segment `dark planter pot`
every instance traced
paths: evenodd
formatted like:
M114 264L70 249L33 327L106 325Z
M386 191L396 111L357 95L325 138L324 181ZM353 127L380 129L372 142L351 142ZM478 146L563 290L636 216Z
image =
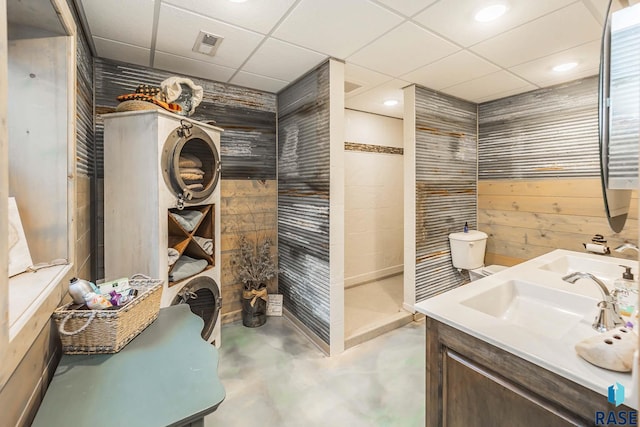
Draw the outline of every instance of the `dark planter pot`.
M254 305L252 307L251 304L252 298L242 298L242 317L243 325L247 327L257 327L261 326L265 324L267 319L266 312L266 306L267 304L265 300L261 298L256 298Z

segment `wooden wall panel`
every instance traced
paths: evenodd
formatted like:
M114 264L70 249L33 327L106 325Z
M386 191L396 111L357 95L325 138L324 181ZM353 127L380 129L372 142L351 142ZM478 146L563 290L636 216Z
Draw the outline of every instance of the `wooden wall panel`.
M221 271L222 307L222 322L226 323L239 319L241 315L241 296L243 285L237 280L231 265L231 261L234 255L238 253L240 236L244 235L254 242L256 238L260 241L267 238L277 245L277 230L276 226L277 204L277 182L273 180L221 180L221 256L222 267ZM268 283L268 293L277 293L277 278Z
M594 234L603 234L612 249L626 241L637 242L638 228L638 202L635 191L632 199L630 217L622 233L613 233L609 227L604 210L599 179L588 178L531 180L484 180L478 182L478 219L479 229L489 234L485 264L513 265L559 248L577 251L584 251L582 244L590 242ZM634 252L628 251L614 256L633 259L638 255Z
M35 416L50 381L61 357L61 347L54 322L48 321L6 384L0 391L0 406L2 413L0 425L5 426L29 426Z

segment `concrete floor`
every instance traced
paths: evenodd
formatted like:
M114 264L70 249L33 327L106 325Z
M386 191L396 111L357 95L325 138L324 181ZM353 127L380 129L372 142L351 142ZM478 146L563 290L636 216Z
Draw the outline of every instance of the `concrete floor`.
M425 322L413 322L352 348L337 356L327 357L286 319L281 317L270 317L264 326L253 329L244 327L238 322L223 326L220 356L219 376L226 390L226 398L215 413L205 417L205 426L245 427L253 425L268 426L323 426L370 427L374 426L397 427L425 426Z

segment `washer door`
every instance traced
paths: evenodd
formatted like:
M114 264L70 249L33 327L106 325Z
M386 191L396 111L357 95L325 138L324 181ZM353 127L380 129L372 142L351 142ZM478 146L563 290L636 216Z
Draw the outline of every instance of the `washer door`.
M185 121L181 121L182 125L171 132L164 145L161 159L164 179L167 186L175 193L177 198L192 203L198 203L210 196L216 188L220 174L220 160L218 151L211 137L201 128Z
M212 278L205 276L199 276L190 281L181 289L170 305L176 305L184 303L188 304L192 312L204 320L204 325L201 334L203 339L208 340L211 335L218 320L221 303L220 295L217 284Z

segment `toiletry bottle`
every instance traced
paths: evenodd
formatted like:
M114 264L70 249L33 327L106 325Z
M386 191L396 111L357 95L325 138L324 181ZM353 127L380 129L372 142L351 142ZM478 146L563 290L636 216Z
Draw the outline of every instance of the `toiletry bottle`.
M464 233L468 233L469 229L468 228L468 224L469 223L465 222L464 229L463 228Z
M634 278L633 274L631 272L631 267L621 265L625 270L621 278L619 278L614 281L614 285L618 303L620 314L624 316L630 317L635 313L638 300L638 284Z

